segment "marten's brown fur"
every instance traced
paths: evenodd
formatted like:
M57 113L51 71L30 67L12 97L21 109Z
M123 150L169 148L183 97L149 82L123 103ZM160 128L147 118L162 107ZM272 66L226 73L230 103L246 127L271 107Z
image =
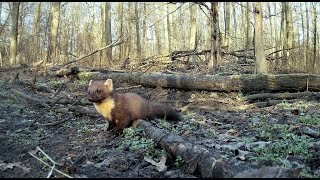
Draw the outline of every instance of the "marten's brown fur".
M177 112L169 105L153 101L153 102L147 100L137 94L133 93L118 93L113 91L113 84L111 79L105 81L90 81L88 91L88 100L94 103L96 109L109 123L108 131L115 128L115 131L121 132L124 128L128 127L132 122L138 119L147 119L149 120L157 118L162 118L168 120L177 121L182 120L178 112Z

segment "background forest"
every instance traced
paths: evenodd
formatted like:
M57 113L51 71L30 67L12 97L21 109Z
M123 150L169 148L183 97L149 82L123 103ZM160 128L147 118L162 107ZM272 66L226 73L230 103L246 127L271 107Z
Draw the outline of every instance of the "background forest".
M99 66L111 69L126 67L137 70L141 65L145 65L151 61L157 62L157 68L167 68L171 60L180 59L180 64L186 63L198 66L204 65L201 69L217 70L224 62L232 58L236 58L242 62L241 66L252 66L255 54L263 59L262 55L255 51L255 37L263 37L256 44L261 44L267 61L268 71L285 73L294 72L307 72L318 73L319 59L319 40L317 2L272 2L262 3L240 2L198 3L134 2L17 2L0 2L0 18L1 49L0 57L1 67L23 63L28 64L41 61L48 63L61 64L85 55L116 42L121 42L116 46L101 51L81 60L81 66ZM256 36L254 31L255 25L261 25L262 32ZM262 8L262 23L259 24L260 19L256 12L256 8ZM219 52L216 56L210 50L215 48ZM214 48L214 41L218 42Z
M319 3L314 2L85 2L0 2L0 177L90 177L131 178L240 177L272 178L285 177L320 177L320 61L318 19ZM112 79L114 93L103 101L102 107L108 110L115 122L120 121L114 114L118 113L127 118L136 113L128 113L129 106L135 106L138 112L150 111L138 106L135 100L122 102L120 97L131 97L132 95L114 95L118 93L135 93L148 100L160 102L172 106L183 120L171 123L167 118L150 120L140 119L134 123L134 128L127 126L122 133L118 134L108 130L109 124L88 99L88 87L90 80L101 80ZM110 104L123 111L108 109ZM101 92L98 88L89 92Z

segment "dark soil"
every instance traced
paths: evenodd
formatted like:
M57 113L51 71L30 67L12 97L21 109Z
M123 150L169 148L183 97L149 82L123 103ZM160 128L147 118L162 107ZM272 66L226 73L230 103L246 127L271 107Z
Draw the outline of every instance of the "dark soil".
M94 106L88 102L87 106L75 104L80 98L85 101L87 82L71 81L67 83L68 78L44 79L34 71L27 69L17 69L13 70L1 70L0 75L0 178L47 177L51 169L29 154L35 150L37 146L56 162L61 164L55 168L73 177L100 177L121 178L134 177L138 178L145 177L200 177L200 174L187 175L182 169L175 164L176 160L173 156L167 155L167 170L159 173L154 166L143 159L149 152L145 149L130 151L128 147L119 151L119 147L124 141L124 134L118 135L106 131L108 125L98 113L89 114L69 110L63 111L63 109L72 107L79 108L86 108L95 111ZM187 105L187 100L201 98L208 100L201 102L181 113L185 120L175 125L169 122L169 127L163 127L159 120L154 120L154 124L161 128L171 129L175 127L176 131L173 131L194 144L202 145L209 150L217 151L233 162L238 163L244 162L236 157L234 149L225 147L254 137L254 141L270 141L256 129L266 121L270 127L280 124L285 124L293 126L298 124L298 119L307 115L319 117L319 101L301 102L301 108L294 106L282 107L278 106L241 110L237 108L243 104L239 99L239 93L226 93L187 91L183 91L175 89L140 87L121 91L138 93L146 98L161 101L180 100L180 103L169 103L178 109ZM37 91L30 86L17 83L9 82L15 75L20 71L20 80L24 82L31 82L34 76L38 76L37 85L42 83L55 91L60 90L55 96L75 102L74 104L49 104L50 107L44 107L14 94L10 89L16 89L29 95L43 97L54 96L53 94ZM288 155L286 161L290 169L302 169L298 177L319 177L320 167L319 149L309 147L308 151L312 156L308 158L293 154ZM245 162L252 163L259 166L266 165L276 166L273 162L261 160L257 161L246 158ZM114 84L115 88L134 86L134 84ZM37 151L36 156L52 165L41 153ZM54 171L50 177L65 177ZM319 144L319 137L311 137L311 141ZM319 125L309 126L319 133ZM281 132L275 132L275 135L282 136ZM295 109L299 109L299 114L295 113ZM142 131L139 136L144 136Z

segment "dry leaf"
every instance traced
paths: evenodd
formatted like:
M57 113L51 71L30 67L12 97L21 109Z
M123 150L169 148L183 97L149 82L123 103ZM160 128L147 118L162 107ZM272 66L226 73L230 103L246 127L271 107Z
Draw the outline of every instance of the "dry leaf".
M231 136L239 136L240 133L236 130L235 129L231 129L229 130L224 134Z
M165 166L166 158L165 156L162 156L160 160L160 162L158 162L158 163L151 159L146 157L144 157L144 160L150 163L155 166L156 166L157 170L160 172L162 172L166 170L167 168L166 164Z

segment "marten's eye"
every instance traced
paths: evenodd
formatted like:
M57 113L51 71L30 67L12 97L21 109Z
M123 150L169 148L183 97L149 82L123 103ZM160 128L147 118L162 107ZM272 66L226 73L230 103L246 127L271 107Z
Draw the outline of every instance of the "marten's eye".
M99 95L101 92L101 90L97 89L96 91Z

